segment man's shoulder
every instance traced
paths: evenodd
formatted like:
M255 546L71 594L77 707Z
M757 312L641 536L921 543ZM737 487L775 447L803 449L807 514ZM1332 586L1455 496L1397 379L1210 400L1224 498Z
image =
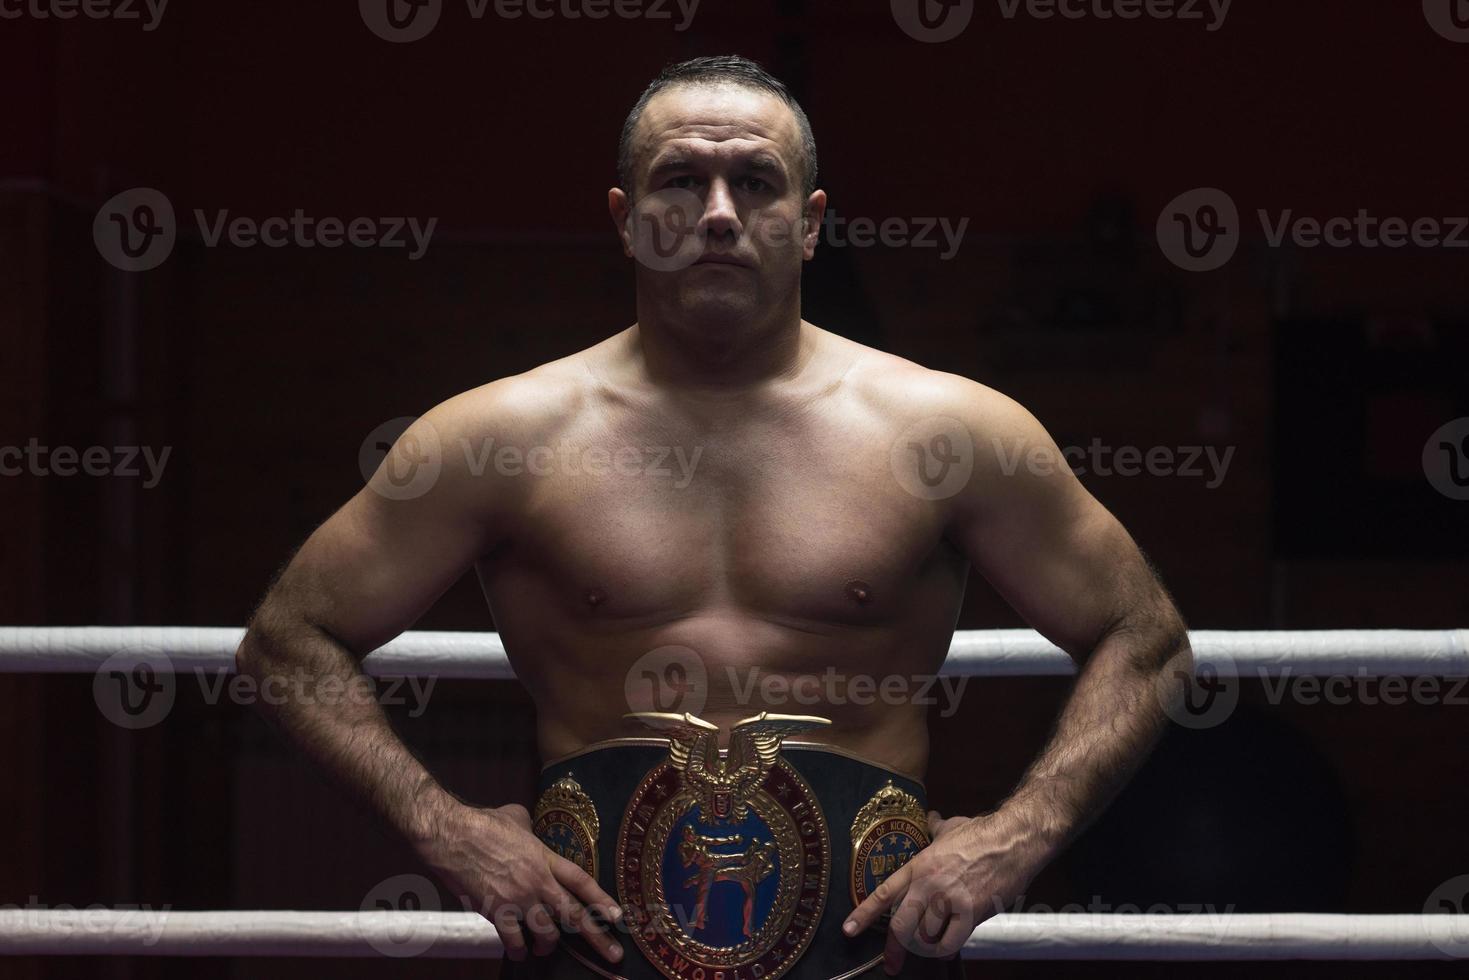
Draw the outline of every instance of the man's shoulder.
M970 461L967 465L983 486L978 474L990 475L1011 472L1017 454L1038 450L1051 452L1051 437L1031 412L1013 398L991 386L951 372L929 368L888 353L864 348L847 380L875 433L880 433L879 445L929 447L934 452L957 452Z
M440 428L451 430L457 435L482 438L490 435L506 442L549 439L579 414L590 398L595 386L584 351L543 364L521 373L500 378L453 396L433 408L429 414Z
M924 366L902 357L847 341L858 354L846 379L851 389L874 411L904 425L931 416L951 416L969 424L1008 425L1015 414L1024 410L1014 399L994 388L965 376Z

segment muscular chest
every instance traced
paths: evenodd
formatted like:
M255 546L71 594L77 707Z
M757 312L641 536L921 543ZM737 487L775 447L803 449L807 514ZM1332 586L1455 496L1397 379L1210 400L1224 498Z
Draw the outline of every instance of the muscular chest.
M534 478L530 519L515 545L516 560L539 576L546 589L564 599L567 613L620 620L657 619L721 605L736 605L779 620L859 623L882 621L897 615L937 562L955 560L942 543L942 521L932 505L905 492L890 473L889 446L867 432L809 421L799 425L744 425L736 432L704 434L699 438L660 438L652 431L567 439L557 463Z

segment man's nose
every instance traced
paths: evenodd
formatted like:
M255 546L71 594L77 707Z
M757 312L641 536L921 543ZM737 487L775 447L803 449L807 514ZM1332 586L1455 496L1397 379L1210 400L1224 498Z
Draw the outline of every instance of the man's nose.
M722 179L717 179L710 182L704 204L703 222L706 235L713 236L729 234L737 237L740 233L740 222L732 191L728 183Z

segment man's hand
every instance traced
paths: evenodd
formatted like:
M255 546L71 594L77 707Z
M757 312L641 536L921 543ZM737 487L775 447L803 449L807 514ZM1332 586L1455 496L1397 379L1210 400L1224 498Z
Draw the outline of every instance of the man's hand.
M842 928L846 936L857 936L892 908L883 967L888 975L897 975L909 950L923 956L948 958L957 955L977 924L994 915L1018 898L1049 857L1049 850L1032 835L1019 829L1017 822L998 813L974 818L943 818L931 811L928 818L933 842L885 880L850 916Z
M579 934L610 963L620 962L624 951L599 920L618 921L623 911L582 868L549 850L532 832L530 816L523 806L511 805L495 809L482 809L459 805L436 821L436 829L429 841L418 848L422 856L451 886L477 904L477 910L496 926L510 960L521 961L527 954L526 930L531 934L531 949L537 956L551 952L559 937L558 925Z

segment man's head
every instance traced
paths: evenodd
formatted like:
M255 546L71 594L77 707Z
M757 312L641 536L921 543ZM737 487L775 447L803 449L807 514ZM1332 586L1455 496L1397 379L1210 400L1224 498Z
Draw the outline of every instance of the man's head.
M817 148L809 121L803 109L784 84L755 62L735 55L696 58L667 67L647 86L625 120L618 147L617 172L619 186L632 195L636 195L635 181L637 172L638 126L649 104L658 94L676 86L729 85L767 94L781 101L790 112L797 129L799 143L797 156L801 167L800 186L805 197L816 191L818 168Z
M609 191L609 207L628 255L638 259L639 319L653 319L711 336L727 336L742 324L757 328L799 317L800 264L813 256L826 196L816 189L816 148L806 116L784 85L753 62L733 56L694 59L668 68L648 86L628 116L619 148L619 186Z

